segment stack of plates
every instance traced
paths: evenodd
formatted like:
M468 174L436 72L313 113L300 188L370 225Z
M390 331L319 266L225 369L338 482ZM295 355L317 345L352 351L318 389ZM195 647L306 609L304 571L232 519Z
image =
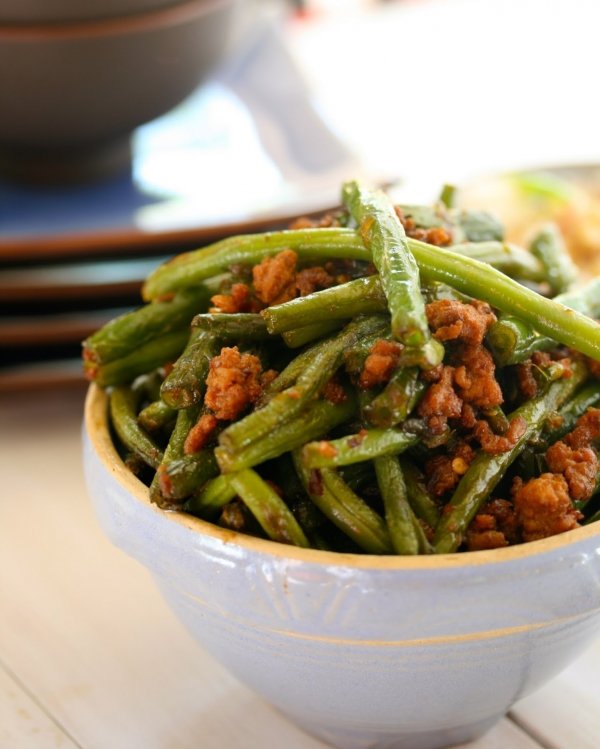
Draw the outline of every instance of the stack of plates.
M79 360L81 340L113 316L140 304L139 290L143 279L153 267L175 253L208 243L229 234L285 226L293 216L317 213L338 205L339 183L350 177L373 178L335 136L313 107L301 74L283 44L278 30L267 24L259 27L202 87L175 110L136 131L132 143L132 172L101 184L64 187L26 187L0 182L0 391L83 383Z

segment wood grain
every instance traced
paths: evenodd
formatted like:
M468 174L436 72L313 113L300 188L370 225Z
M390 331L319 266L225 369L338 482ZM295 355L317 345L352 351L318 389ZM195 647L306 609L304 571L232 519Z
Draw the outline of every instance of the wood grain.
M40 707L12 676L0 665L0 746L4 749L78 749L76 745L53 720Z

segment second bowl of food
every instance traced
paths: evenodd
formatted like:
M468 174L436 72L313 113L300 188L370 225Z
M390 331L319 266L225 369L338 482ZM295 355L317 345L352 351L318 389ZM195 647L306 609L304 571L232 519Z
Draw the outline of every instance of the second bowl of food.
M299 221L288 231L229 238L207 248L176 257L148 277L143 292L147 304L105 326L84 343L84 367L92 383L86 403L84 446L86 483L107 536L150 570L167 601L200 643L240 679L310 733L341 749L434 749L473 739L489 728L518 700L559 672L597 636L600 624L600 551L598 442L600 435L600 340L598 280L580 282L555 233L545 225L529 250L504 243L501 226L489 214L452 208L449 193L435 206L394 206L384 194L350 181L343 187L343 209L319 222Z

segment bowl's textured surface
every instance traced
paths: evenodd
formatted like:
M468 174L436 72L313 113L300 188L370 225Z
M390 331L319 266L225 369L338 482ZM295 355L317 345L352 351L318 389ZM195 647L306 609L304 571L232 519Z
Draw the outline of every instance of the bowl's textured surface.
M112 445L106 423L106 396L93 385L88 395L84 431L85 478L101 524L113 542L149 568L167 601L200 643L240 679L310 733L342 749L433 749L473 739L492 725L519 699L559 672L597 636L600 623L600 524L522 546L488 552L415 558L359 556L298 549L235 534L179 513L164 513L149 503L145 487L124 468Z
M168 111L190 94L220 59L228 44L239 0L189 0L175 6L136 16L71 25L23 26L0 26L0 112L0 149L3 162L29 159L42 165L45 157L58 168L62 160L91 158L94 153L110 153L112 145L125 140L136 127Z

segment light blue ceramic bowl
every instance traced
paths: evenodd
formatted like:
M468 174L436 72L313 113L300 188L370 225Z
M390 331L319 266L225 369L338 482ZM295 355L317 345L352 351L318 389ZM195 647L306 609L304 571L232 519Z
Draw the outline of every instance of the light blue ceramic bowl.
M111 442L106 419L107 398L93 385L86 401L84 445L86 481L101 524L111 541L149 568L167 601L200 643L234 675L310 733L341 749L432 749L474 739L494 724L515 702L554 676L582 651L600 631L600 523L540 541L497 551L415 558L361 556L298 549L229 532L183 514L162 512L148 501L146 488L125 469Z

